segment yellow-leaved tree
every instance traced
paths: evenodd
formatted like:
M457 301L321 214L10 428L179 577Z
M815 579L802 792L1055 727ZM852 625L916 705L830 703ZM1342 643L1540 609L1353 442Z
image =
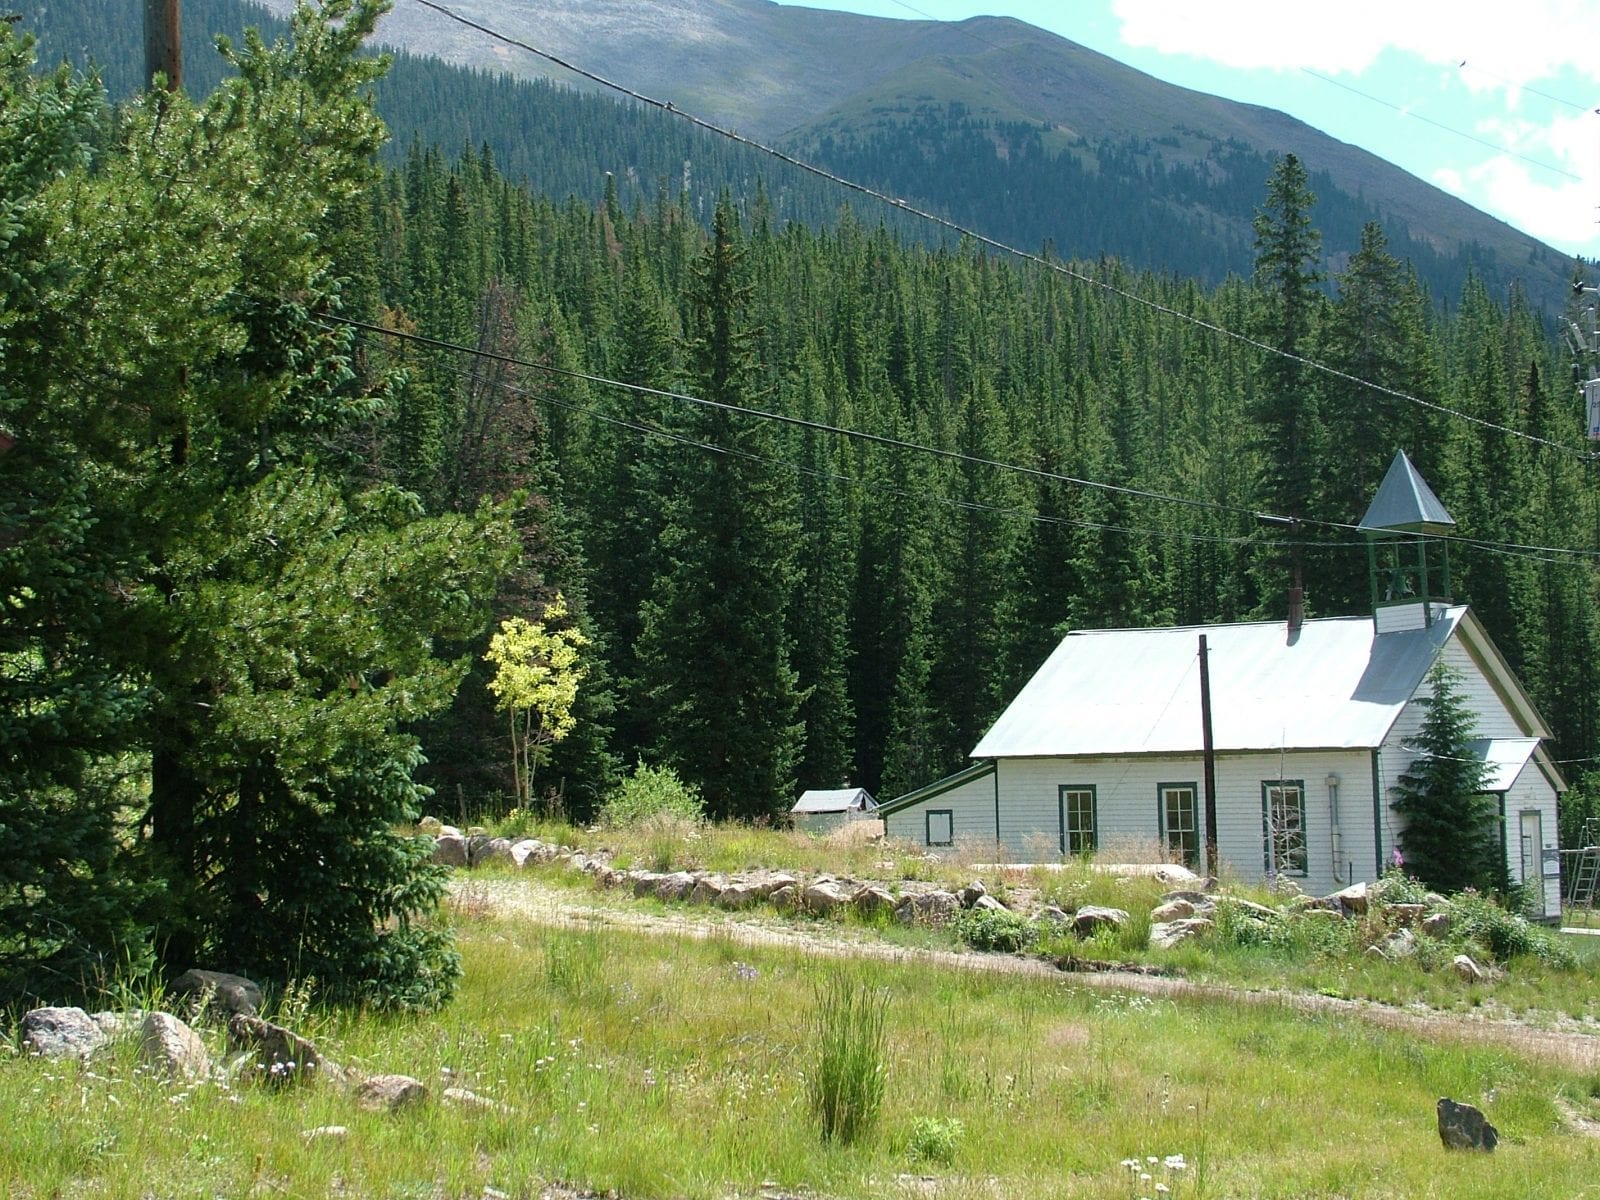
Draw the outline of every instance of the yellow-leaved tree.
M517 804L531 807L534 769L548 759L550 747L564 738L576 724L573 708L580 684L588 671L580 660L580 650L590 642L577 627L563 624L569 609L561 592L546 604L540 621L531 622L521 616L503 620L484 657L496 670L488 686L497 699L496 707L509 713Z

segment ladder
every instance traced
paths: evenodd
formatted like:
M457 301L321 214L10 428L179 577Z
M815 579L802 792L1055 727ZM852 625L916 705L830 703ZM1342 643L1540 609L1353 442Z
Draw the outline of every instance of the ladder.
M1594 910L1597 890L1600 886L1600 818L1587 818L1584 823L1582 835L1583 848L1575 852L1576 862L1568 888L1567 903L1569 907Z

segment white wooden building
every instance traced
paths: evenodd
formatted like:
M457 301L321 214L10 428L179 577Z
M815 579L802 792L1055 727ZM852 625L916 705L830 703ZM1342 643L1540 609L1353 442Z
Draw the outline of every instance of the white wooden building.
M1543 748L1546 726L1479 620L1466 608L1430 598L1436 584L1448 591L1448 567L1430 572L1421 537L1454 523L1401 454L1362 525L1374 533L1374 612L1368 616L1182 628L1076 631L1066 637L974 749L972 767L879 806L888 836L934 847L968 839L994 844L1010 862L1052 860L1128 841L1156 842L1198 867L1206 844L1200 638L1206 638L1215 771L1216 839L1221 860L1247 880L1276 872L1319 894L1380 875L1403 844L1403 820L1390 808L1396 783L1417 754L1409 747L1423 720L1429 670L1441 659L1460 673L1462 697L1474 717L1474 752L1490 763L1488 790L1498 798L1507 867L1513 883L1530 883L1532 915L1559 915L1556 798L1566 784ZM1402 503L1379 506L1398 471ZM1379 549L1395 560L1379 570Z

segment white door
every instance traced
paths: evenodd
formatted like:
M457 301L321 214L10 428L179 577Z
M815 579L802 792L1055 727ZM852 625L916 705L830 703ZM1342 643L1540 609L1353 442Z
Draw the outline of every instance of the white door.
M1520 815L1521 865L1521 880L1528 915L1541 917L1545 915L1545 899L1542 866L1542 817L1538 810L1525 810Z

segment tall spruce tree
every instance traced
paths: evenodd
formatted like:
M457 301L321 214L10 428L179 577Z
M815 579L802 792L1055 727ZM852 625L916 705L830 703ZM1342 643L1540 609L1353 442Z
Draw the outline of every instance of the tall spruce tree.
M1448 893L1472 887L1482 891L1503 890L1506 883L1504 856L1498 833L1498 813L1493 799L1483 793L1488 767L1471 753L1473 716L1460 692L1461 676L1441 661L1428 674L1429 695L1423 702L1423 722L1412 741L1418 756L1399 779L1392 806L1406 821L1400 838L1406 871L1436 890Z
M1281 159L1268 181L1266 198L1254 222L1255 240L1256 336L1273 349L1261 359L1254 412L1261 466L1258 503L1267 513L1295 522L1318 515L1316 505L1324 442L1315 389L1302 359L1310 351L1321 304L1320 235L1312 224L1311 211L1315 200L1302 162L1290 153ZM1267 609L1282 613L1286 586L1305 577L1302 533L1291 524L1292 535L1284 548L1265 551L1256 564Z
M650 717L652 756L701 788L710 815L743 819L775 818L789 808L803 729L798 714L801 699L784 622L796 578L796 525L792 476L775 463L777 442L768 422L715 407L697 405L682 413L673 430L688 442L658 449L659 500L666 521L659 537L664 563L643 606L635 688ZM747 406L754 398L750 331L743 322L749 299L737 215L726 200L717 207L711 239L696 270L691 293L687 358L696 394L712 404Z

